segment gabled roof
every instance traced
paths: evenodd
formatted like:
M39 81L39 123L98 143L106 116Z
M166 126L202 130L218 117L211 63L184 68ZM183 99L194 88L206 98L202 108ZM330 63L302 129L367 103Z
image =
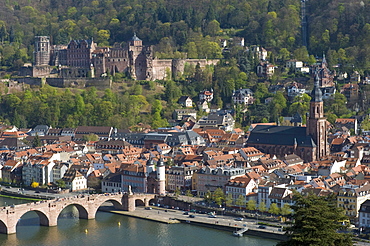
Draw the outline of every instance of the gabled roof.
M316 147L316 145L311 137L306 135L306 127L279 126L273 126L257 125L251 132L249 137L247 141L248 144L260 144L283 145L288 145L292 146L296 143L299 148L299 146L306 147Z

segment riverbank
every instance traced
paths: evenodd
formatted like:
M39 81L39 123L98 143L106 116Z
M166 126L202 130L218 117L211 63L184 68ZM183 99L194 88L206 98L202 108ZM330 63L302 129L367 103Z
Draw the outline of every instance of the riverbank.
M161 223L169 224L173 224L180 223L180 221L174 218L170 218L162 215L164 214L162 213L164 212L155 214L157 213L150 214L146 213L144 214L140 212L137 210L131 212L119 210L115 210L108 207L103 206L99 208L99 211L102 211L116 214L121 215L137 218L142 219L153 221Z
M5 196L7 196L11 198L22 199L26 199L34 201L47 200L54 199L54 197L47 196L40 194L25 194L18 192L16 192L8 190L3 189L0 191L0 195Z
M8 195L2 194L0 192L0 197L7 198L17 199L31 201L40 201L41 199L34 198L24 197L16 196L12 195Z
M283 231L280 231L276 228L257 228L258 226L250 222L242 221L235 221L234 218L230 218L226 216L214 218L210 218L206 215L203 216L197 215L193 218L183 215L181 211L170 210L164 209L156 209L156 208L148 210L142 208L138 208L134 211L130 212L126 211L121 211L115 210L110 207L103 207L99 210L103 211L121 215L143 219L163 223L169 224L184 223L192 225L205 227L225 231L234 232L243 228L248 228L248 230L243 234L259 237L267 238L281 241L287 239L287 237Z

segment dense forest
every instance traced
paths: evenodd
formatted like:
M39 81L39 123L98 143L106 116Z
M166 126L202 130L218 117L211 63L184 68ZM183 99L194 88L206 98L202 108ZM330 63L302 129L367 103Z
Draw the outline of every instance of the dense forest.
M79 125L110 125L122 128L133 126L140 122L152 125L154 128L168 125L164 118L169 119L173 110L179 106L176 102L181 95L186 95L195 99L200 90L213 88L215 93L213 103L221 108L230 106L232 91L239 88L251 88L255 94L256 102L245 112L239 105L234 107L236 120L242 127L254 122L277 122L280 116L290 116L297 112L304 116L307 110L309 97L299 97L289 102L282 93L273 94L268 92L268 86L279 81L304 76L284 69L285 61L292 58L302 60L308 64L316 63L316 58L325 54L332 69L351 73L355 70L366 76L370 68L368 50L370 46L370 17L366 14L369 7L369 2L362 2L327 0L322 1L314 0L307 2L309 41L307 47L302 46L301 29L301 2L297 0L276 1L260 0L223 0L217 1L203 0L191 1L167 0L149 1L137 0L102 0L98 1L46 0L31 1L27 0L10 1L0 0L0 76L6 78L16 76L16 72L25 62L32 62L34 35L49 35L53 44L66 44L72 39L84 39L93 38L100 46L112 46L116 44L125 44L132 36L134 32L142 39L144 44L155 45L155 55L159 58L222 58L218 65L202 69L198 66L186 66L184 74L177 78L172 78L166 81L130 81L122 74L117 73L113 78L114 82L122 83L122 90L108 90L99 93L93 88L82 91L57 90L47 86L37 90L31 89L14 94L1 96L0 107L0 118L21 127L30 127L40 124L46 124L56 127L71 127ZM260 45L268 49L268 61L279 66L272 77L263 82L256 77L255 68L259 61L257 57L239 46L230 46L227 52L221 52L220 39L228 39L236 36L245 38L245 45ZM336 117L348 117L355 114L346 108L346 98L338 92L334 98L326 102L325 109L329 120L334 121ZM268 96L274 98L269 105L263 103ZM0 87L0 93L4 94L5 90Z
M127 41L135 33L147 44L157 44L158 56L175 56L177 52L185 52L192 58L202 57L202 44L205 40L217 41L221 38L237 36L244 37L247 45L255 44L264 46L273 53L275 59L282 58L287 48L289 56L296 56L301 45L301 20L300 1L296 0L277 1L265 0L223 0L217 1L201 0L184 2L179 0L162 0L158 1L128 0L73 1L69 0L40 0L36 1L24 0L12 1L0 0L0 39L1 65L17 68L24 62L32 61L33 39L35 35L50 35L53 44L66 44L72 39L81 39L92 38L101 45L111 45ZM362 1L311 0L307 4L309 39L308 53L317 56L327 55L331 65L341 64L343 69L354 66L364 70L369 69L370 16L368 15L369 3Z

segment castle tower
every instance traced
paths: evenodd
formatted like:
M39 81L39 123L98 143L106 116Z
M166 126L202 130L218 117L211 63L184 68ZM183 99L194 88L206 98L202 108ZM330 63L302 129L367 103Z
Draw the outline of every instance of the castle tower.
M34 58L34 65L36 66L49 65L50 61L50 37L48 36L35 36L34 50L33 54Z
M319 87L319 78L317 75L316 78L314 88L311 93L311 97L309 117L307 121L307 135L310 135L314 141L316 145L316 160L319 160L320 158L329 154L329 147L327 142L327 138L326 119L324 116L323 104L322 93Z
M143 65L141 61L140 60L140 56L142 53L143 48L142 44L142 40L137 37L135 32L134 35L128 43L129 61L130 74L133 79L137 79L138 75L137 73Z
M163 160L163 158L161 157L158 162L157 169L157 173L158 189L157 188L158 194L163 195L165 194L165 166Z

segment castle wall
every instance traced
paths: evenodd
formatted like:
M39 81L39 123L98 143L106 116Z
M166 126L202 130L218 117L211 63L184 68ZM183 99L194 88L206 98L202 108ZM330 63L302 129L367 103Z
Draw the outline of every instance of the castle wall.
M62 68L60 71L60 77L65 78L87 78L92 77L91 70L91 68L77 67L69 67L65 68Z
M154 59L152 62L153 69L152 67L153 75L153 80L162 80L166 78L166 73L167 67L171 72L172 70L172 59Z
M94 86L98 89L103 89L110 88L111 86L112 81L110 79L106 78L47 78L46 81L49 85L56 87L63 88L71 87L80 88L90 87Z
M48 76L52 73L53 69L53 67L46 65L42 66L33 66L32 68L32 72L31 76L34 77L44 77Z
M203 68L207 66L208 65L217 65L217 64L219 61L219 59L211 59L213 60L207 59L186 59L185 62L191 64L195 66L199 63L201 68Z
M25 77L23 78L17 78L13 79L15 80L19 83L23 83L34 86L41 86L42 84L42 80L44 79L40 78L29 77Z

